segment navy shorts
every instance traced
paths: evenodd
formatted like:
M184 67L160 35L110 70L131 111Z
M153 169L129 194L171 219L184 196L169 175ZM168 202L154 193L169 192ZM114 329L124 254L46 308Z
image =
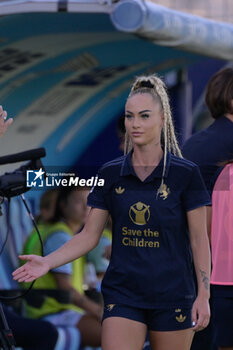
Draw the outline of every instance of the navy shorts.
M224 297L217 297L213 298L213 319L215 327L215 332L216 344L221 347L233 347L233 331L232 333L233 327L233 297L226 297L222 296Z
M182 330L192 328L191 308L180 308L158 309L144 309L138 308L117 304L107 304L104 308L103 320L109 317L121 317L137 321L143 323L147 325L148 330L155 331L171 331Z

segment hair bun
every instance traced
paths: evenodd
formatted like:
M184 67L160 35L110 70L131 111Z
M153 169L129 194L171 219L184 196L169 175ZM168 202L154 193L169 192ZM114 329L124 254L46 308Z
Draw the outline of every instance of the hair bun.
M154 85L148 80L143 80L145 81L140 82L139 86L140 88L143 87L150 88L154 88Z

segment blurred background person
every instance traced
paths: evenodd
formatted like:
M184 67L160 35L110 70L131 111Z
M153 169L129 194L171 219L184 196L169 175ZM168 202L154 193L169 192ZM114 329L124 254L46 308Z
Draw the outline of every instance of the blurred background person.
M11 308L3 304L3 310L9 327L12 331L17 347L21 347L24 350L51 350L55 349L58 337L58 331L56 327L52 323L45 321L34 319L27 318L20 315Z
M212 270L211 277L213 305L213 319L216 330L215 333L215 341L218 346L218 350L233 350L233 294L233 159L227 163L218 176L213 189L212 200L212 213L211 236L212 258Z
M40 198L39 209L39 214L36 219L37 222L40 223L49 223L52 218L54 217L57 199L58 193L58 189L54 188L43 193Z
M214 183L213 179L214 179L216 172L220 167L219 163L227 160L233 157L233 68L225 68L214 74L207 84L205 95L205 102L214 121L209 127L198 132L191 136L185 143L182 150L182 153L185 158L192 161L198 165L199 167L208 190L211 196ZM212 318L208 327L202 332L197 333L194 338L192 345L191 350L209 350L216 349L215 345L213 344L214 334ZM207 221L208 233L211 233L211 206L207 206ZM210 306L212 303L210 298L210 300Z
M102 306L89 298L84 294L83 287L83 277L85 265L85 257L79 259L55 269L36 281L33 288L35 292L28 295L26 306L27 316L34 318L40 318L50 322L57 326L76 326L80 332L82 345L96 347L100 345L100 336L101 326L100 322L102 314ZM49 199L49 209L44 216L43 210L40 216L42 224L41 236L44 242L44 255L48 255L53 251L57 249L70 239L74 235L78 233L84 224L86 213L86 198L88 194L89 190L73 187L65 187L60 190L57 196L55 210L52 216L53 201L56 196L53 191L42 197L41 208L45 209L46 198ZM41 254L41 247L36 233L34 230L27 240L24 247L24 254L31 253L37 253Z
M220 165L218 164L233 157L233 68L225 68L214 74L208 83L205 94L205 102L214 121L209 127L198 132L191 136L185 143L182 149L182 153L185 158L190 160L197 164L200 169L208 190L211 192L212 179Z
M3 311L7 321L9 327L12 331L17 346L23 347L24 350L54 350L58 337L58 332L55 326L48 322L44 321L36 320L32 320L28 318L24 317L20 315L11 307L3 304ZM6 132L9 125L12 124L13 121L12 117L7 120L7 112L3 110L2 106L0 106L0 138Z
M97 246L91 251L87 254L87 262L92 263L95 269L97 277L97 284L95 287L98 292L100 292L101 282L108 267L111 254L112 236L112 228L111 221L109 218L108 221Z

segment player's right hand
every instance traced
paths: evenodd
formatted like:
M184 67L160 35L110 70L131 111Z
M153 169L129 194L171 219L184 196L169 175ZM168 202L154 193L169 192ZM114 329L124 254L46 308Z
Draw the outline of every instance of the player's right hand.
M17 269L12 273L13 277L13 279L18 281L19 282L31 282L47 273L49 271L49 267L46 261L45 257L43 257L35 255L21 255L18 257L22 260L26 260L27 262L22 266Z

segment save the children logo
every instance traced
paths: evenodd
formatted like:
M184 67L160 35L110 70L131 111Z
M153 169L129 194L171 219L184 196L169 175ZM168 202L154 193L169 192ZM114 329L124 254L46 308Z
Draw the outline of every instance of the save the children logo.
M144 225L149 221L150 215L150 209L149 211L150 206L145 204L141 202L137 202L130 207L129 212L129 216L133 223L137 225Z
M160 234L159 231L154 228L148 227L149 225L146 225L150 218L150 206L140 201L130 206L129 212L129 216L131 220L134 224L142 226L145 225L144 227L132 227L131 225L127 226L123 226L121 232L122 238L121 242L123 247L130 247L130 249L135 248L160 248L160 242L159 238Z

